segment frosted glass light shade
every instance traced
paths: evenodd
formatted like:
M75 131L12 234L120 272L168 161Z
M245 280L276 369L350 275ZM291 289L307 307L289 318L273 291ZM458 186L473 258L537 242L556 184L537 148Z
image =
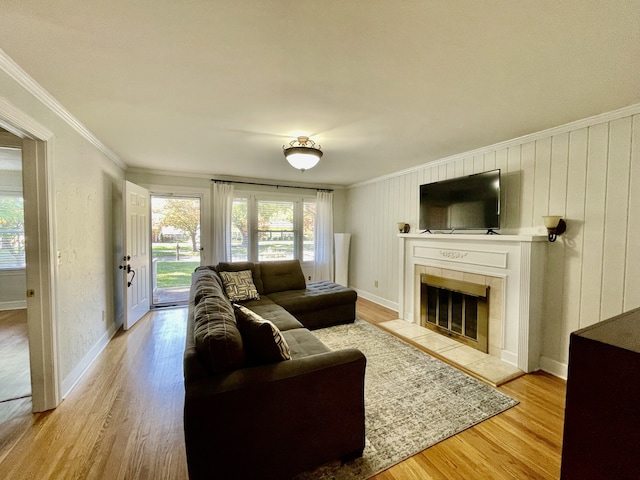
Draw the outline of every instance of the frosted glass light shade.
M546 228L549 229L553 229L557 227L562 217L560 216L543 216L543 220Z
M317 165L320 159L321 152L311 149L305 149L306 151L298 151L289 153L285 155L287 160L291 166L295 168L303 171L312 168Z
M299 136L297 139L290 142L289 147L283 146L284 156L291 166L300 170L303 172L317 165L323 153L319 145L317 147L314 141L305 136Z

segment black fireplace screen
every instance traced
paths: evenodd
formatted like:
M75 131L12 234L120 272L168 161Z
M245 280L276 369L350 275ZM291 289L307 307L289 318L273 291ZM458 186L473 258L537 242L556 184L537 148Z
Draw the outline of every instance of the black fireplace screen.
M461 341L487 353L488 321L488 286L441 278L425 274L421 276L421 284L422 324L427 327Z

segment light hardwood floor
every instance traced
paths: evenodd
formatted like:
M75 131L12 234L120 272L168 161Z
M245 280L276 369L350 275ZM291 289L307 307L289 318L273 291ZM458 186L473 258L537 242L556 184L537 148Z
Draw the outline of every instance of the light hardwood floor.
M28 338L27 333L27 309L14 310L0 311L0 402L29 397L31 393Z
M55 411L32 415L22 403L0 407L0 478L27 479L181 479L187 478L182 425L183 394L182 371L186 308L152 312L127 333L119 332L72 392ZM565 389L565 382L545 374L523 376L499 388L522 402L514 408L444 441L374 477L378 480L435 479L557 479L559 472ZM395 313L365 300L359 300L357 309L360 317L373 323L395 318Z
M520 404L459 434L452 437L373 477L376 480L415 480L520 479L559 479L566 387L566 382L549 374L538 373L525 375L497 389L519 400ZM398 313L359 298L358 303L358 316L374 324L396 318Z

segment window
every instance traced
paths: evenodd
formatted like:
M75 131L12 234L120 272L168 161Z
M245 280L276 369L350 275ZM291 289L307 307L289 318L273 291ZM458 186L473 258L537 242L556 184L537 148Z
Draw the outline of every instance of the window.
M23 200L21 194L11 193L0 193L0 269L20 269L25 268L26 264L25 259L24 215Z
M249 257L249 243L248 220L248 198L235 198L233 202L232 213L231 240L231 261L248 261Z
M251 196L235 198L233 203L231 241L232 261L265 261L298 259L303 262L311 262L315 261L314 244L315 202L310 199L298 198L293 199L260 197Z

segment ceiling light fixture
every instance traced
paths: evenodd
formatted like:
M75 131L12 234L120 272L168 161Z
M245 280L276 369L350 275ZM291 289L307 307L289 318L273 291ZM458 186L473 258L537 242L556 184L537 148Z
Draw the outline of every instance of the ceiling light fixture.
M297 139L290 142L289 147L283 146L284 156L291 166L304 172L304 171L314 167L320 160L323 154L320 145L316 146L315 142L304 136L299 136Z

